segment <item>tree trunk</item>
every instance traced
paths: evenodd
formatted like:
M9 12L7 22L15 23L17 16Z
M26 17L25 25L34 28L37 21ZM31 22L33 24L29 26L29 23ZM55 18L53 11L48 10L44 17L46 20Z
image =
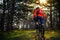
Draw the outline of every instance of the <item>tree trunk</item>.
M59 11L59 30L60 28L60 0L58 1Z

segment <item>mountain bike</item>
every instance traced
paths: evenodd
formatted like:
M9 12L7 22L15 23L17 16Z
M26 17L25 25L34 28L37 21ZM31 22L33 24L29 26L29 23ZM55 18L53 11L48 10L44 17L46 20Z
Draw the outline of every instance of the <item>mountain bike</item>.
M40 19L38 22L38 25L36 25L36 31L35 40L45 40L44 33L45 33L44 26L43 28L40 22Z

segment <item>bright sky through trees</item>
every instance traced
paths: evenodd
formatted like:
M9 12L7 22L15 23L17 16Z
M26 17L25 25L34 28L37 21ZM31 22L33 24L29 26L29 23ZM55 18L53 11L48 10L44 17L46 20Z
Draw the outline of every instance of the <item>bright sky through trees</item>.
M3 0L0 0L0 4L4 3L3 2Z
M46 2L46 0L38 0L41 2L39 3L45 4Z

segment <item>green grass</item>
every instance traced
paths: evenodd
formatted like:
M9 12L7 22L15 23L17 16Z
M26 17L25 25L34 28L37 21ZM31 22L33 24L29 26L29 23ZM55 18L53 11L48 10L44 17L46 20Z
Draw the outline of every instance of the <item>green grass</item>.
M0 31L0 40L34 40L35 38L35 30L14 30L8 33L7 32L1 33ZM51 40L56 40L54 39L60 40L60 32L54 31L45 31L45 38Z

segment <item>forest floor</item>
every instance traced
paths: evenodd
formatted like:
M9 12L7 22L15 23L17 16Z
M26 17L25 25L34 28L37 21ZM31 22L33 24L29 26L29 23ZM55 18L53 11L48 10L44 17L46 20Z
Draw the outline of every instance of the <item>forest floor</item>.
M36 30L13 30L9 32L0 32L0 40L35 40L35 36ZM45 31L45 38L48 40L60 40L60 32L58 31Z

